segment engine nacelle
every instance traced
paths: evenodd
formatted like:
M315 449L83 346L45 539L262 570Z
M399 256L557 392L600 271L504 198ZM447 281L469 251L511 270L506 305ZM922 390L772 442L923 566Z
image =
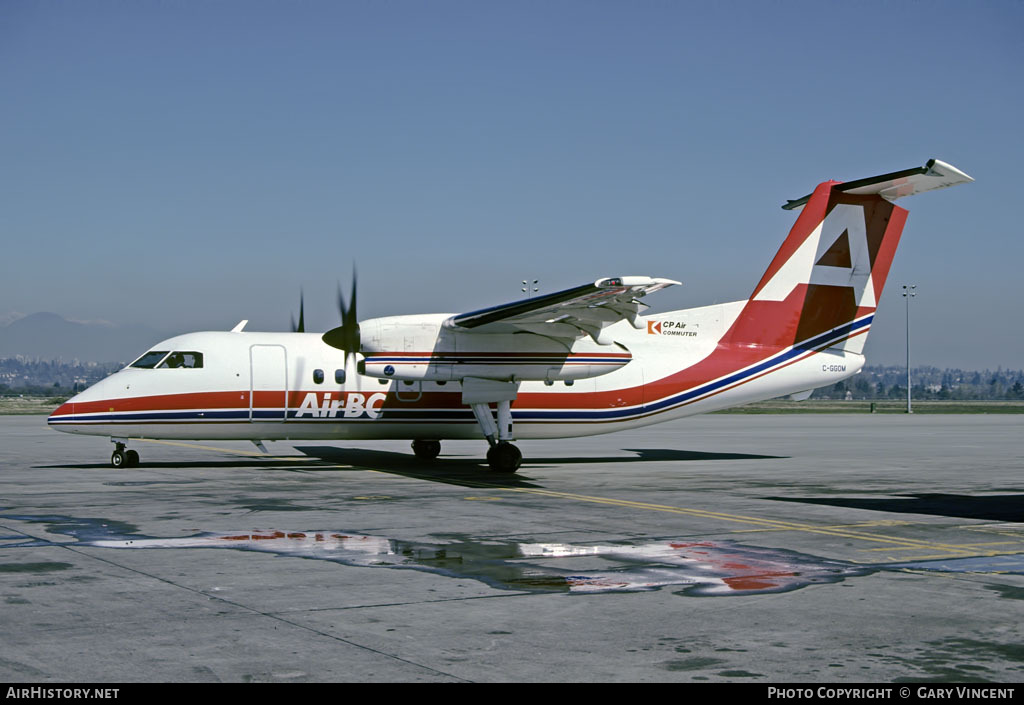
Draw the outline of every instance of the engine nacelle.
M359 362L359 373L376 378L416 381L452 381L469 377L507 381L556 381L582 379L607 374L628 364L632 358L631 352L619 345L605 346L597 345L588 337L577 339L570 349L554 340L530 333L490 334L454 331L441 325L451 314L432 314L373 319L361 323L361 351L365 358Z

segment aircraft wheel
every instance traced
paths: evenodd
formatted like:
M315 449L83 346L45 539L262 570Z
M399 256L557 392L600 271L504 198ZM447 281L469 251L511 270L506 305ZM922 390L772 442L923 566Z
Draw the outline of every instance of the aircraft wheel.
M111 458L111 466L116 469L119 469L126 466L128 462L127 453L121 449L113 451Z
M504 441L488 449L487 458L490 467L493 471L507 473L514 473L520 467L522 459L522 454L516 446Z
M125 467L137 467L140 461L140 457L138 452L134 450L127 450L125 454L126 456L126 460Z
M411 446L416 457L422 460L433 460L439 455L441 448L440 441L422 440L413 440Z

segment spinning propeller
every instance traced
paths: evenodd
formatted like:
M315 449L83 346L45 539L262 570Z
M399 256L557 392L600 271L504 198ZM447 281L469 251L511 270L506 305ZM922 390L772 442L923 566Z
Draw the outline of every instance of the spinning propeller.
M293 316L291 320L291 328L293 333L304 333L304 294L300 289L300 304L299 319L297 325Z
M356 273L353 267L352 287L349 305L347 307L339 284L338 291L338 298L342 324L338 327L330 330L323 334L322 339L327 345L345 351L345 363L347 368L349 356L358 352L360 347L360 330L356 310L357 288Z

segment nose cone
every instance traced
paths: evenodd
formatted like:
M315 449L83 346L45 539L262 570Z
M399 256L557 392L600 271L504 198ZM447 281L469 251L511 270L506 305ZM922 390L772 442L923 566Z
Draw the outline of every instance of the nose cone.
M92 393L96 385L95 385L75 395L54 410L48 418L48 425L53 429L70 431L73 423L81 421L80 415L91 411L85 402L92 401Z
M115 392L120 385L111 381L119 372L100 381L71 398L54 410L48 419L48 425L55 430L73 433L83 433L89 435L108 435L109 427L102 423L101 415L109 411L114 411Z
M48 425L53 428L60 430L60 424L65 423L73 419L74 415L75 399L78 397L74 397L57 408L48 418Z

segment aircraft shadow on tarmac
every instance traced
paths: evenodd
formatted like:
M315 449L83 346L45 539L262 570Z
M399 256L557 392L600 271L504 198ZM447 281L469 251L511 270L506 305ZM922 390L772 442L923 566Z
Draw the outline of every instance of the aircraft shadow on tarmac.
M257 456L249 459L212 460L194 461L153 461L143 458L141 463L138 467L119 470L128 474L134 470L159 469L230 469L234 468L245 469L280 469L284 468L299 469L305 469L321 467L322 463L314 458L295 460L282 460L274 458L261 458ZM94 470L112 470L109 462L92 463L40 465L32 467L40 469L71 469Z
M780 456L755 455L728 453L709 453L669 449L623 449L636 456L590 457L525 458L523 467L518 474L501 474L490 471L482 457L463 457L443 456L431 461L423 461L408 453L400 452L326 446L296 446L297 451L327 462L369 468L377 471L430 481L473 487L541 487L528 480L523 473L540 466L605 463L668 462L755 459L774 459Z
M610 462L663 461L701 461L736 460L786 459L788 456L780 456L753 454L729 453L715 453L670 449L623 449L638 454L637 458L619 458L601 459ZM577 461L571 460L557 460L553 462L585 462L589 459L582 459Z
M995 521L1018 522L1024 521L1024 494L983 495L931 494L909 494L902 497L870 498L801 498L767 497L772 500L827 505L897 513L922 514Z
M338 465L351 465L355 469L365 469L417 479L467 487L540 487L515 474L501 474L490 471L482 457L442 457L427 461L418 459L410 453L354 448L342 448L330 446L295 446L296 450L318 460ZM320 464L319 470L337 470L337 468Z
M531 482L525 474L532 468L548 466L582 465L600 463L669 462L782 459L786 456L729 453L717 453L672 449L623 449L628 455L584 457L528 457L518 474L499 474L489 470L483 456L444 456L431 461L424 461L407 452L402 452L328 446L296 446L295 450L308 457L300 458L254 457L195 461L143 461L139 469L261 469L324 470L339 470L327 465L349 465L356 469L364 468L422 480L471 487L542 487ZM42 468L70 468L88 470L111 470L107 462L36 466Z

